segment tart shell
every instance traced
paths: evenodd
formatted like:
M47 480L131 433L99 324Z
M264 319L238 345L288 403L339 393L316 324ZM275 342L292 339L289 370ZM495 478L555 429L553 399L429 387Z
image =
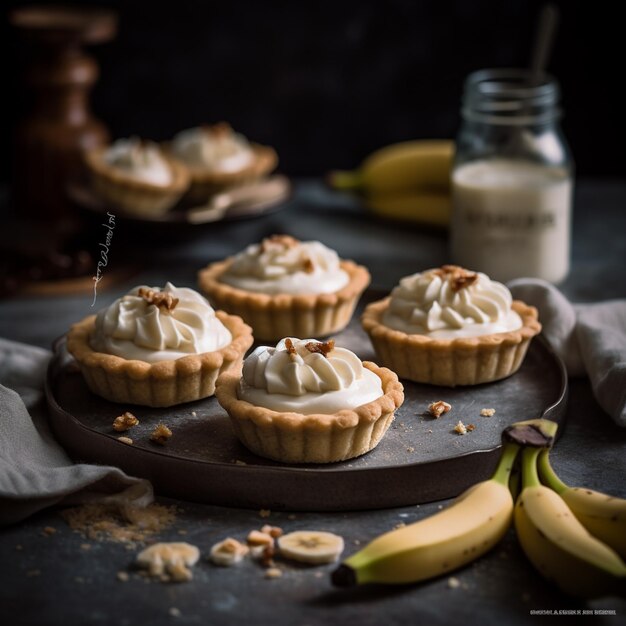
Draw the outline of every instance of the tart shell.
M93 351L88 340L95 328L95 314L72 326L67 336L67 349L75 358L88 386L92 392L110 401L156 407L167 407L208 397L214 394L216 381L219 375L229 370L240 371L244 355L253 342L251 328L238 317L217 310L217 317L233 335L231 343L216 351L186 356L181 358L150 363L144 361L127 359L114 355Z
M359 298L370 282L370 275L367 269L351 261L341 260L340 266L349 276L349 283L334 293L297 295L281 294L266 294L239 289L222 282L220 278L233 261L227 260L214 263L199 272L198 279L199 287L214 307L242 317L253 328L256 339L275 341L287 336L302 337L325 337L346 327L350 321Z
M102 199L108 202L130 214L145 216L162 215L175 205L189 187L190 177L186 167L163 151L162 155L169 165L172 176L172 180L169 185L156 185L134 178L105 162L104 155L107 147L102 147L86 152L85 157L86 164L90 173L93 189Z
M331 414L313 414L307 415L291 412L277 412L239 399L237 393L240 380L240 374L228 372L220 376L217 382L216 395L219 403L228 412L235 433L244 446L259 456L286 463L328 463L342 461L362 455L376 447L393 421L395 410L400 407L404 399L403 387L394 372L367 361L362 365L380 377L384 395L371 402L352 409L347 409Z
M396 372L400 378L417 382L444 386L473 385L499 380L510 376L519 369L528 349L531 339L541 331L536 308L527 305L520 301L513 301L512 308L521 317L523 324L519 330L466 338L448 339L433 339L425 335L405 333L388 327L382 323L382 318L389 306L390 296L367 306L361 318L362 326L369 336L381 363Z
M189 173L191 182L186 198L189 202L204 202L213 195L228 188L247 184L255 181L267 175L276 168L279 160L274 148L252 143L251 147L254 155L252 162L240 170L231 172L212 171L196 166L184 165ZM171 149L171 146L166 146L166 149Z

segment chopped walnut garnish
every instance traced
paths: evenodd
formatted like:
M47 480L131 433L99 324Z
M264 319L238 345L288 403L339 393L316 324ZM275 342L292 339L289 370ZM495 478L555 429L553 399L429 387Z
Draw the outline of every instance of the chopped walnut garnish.
M173 434L171 430L164 424L160 423L157 426L150 436L150 440L163 446L167 441Z
M273 545L274 539L270 534L256 530L251 530L247 537L247 543L250 545Z
M138 292L138 295L148 302L148 303L170 312L176 307L179 302L179 299L174 297L170 294L141 287Z
M319 353L326 357L334 349L335 345L335 340L330 340L326 342L308 342L305 346L308 351L312 353Z
M484 408L480 410L480 415L485 417L489 417L493 416L496 412L497 411L493 408Z
M472 285L478 278L478 274L456 265L444 265L440 268L434 271L435 274L444 280L448 280L452 288L455 292Z
M455 426L454 429L455 432L460 435L464 435L467 434L468 430L464 423L463 422L459 420Z
M138 425L139 421L131 412L126 412L121 415L116 417L114 421L112 426L115 431L119 432L123 432L128 430L134 426Z
M118 440L119 441L128 445L133 445L133 439L129 437L125 436L121 436L117 438Z
M227 136L232 133L232 128L229 123L223 121L210 125L211 124L206 124L202 126L203 131L212 136L216 138L223 138Z
M449 412L452 408L450 404L442 400L440 400L429 404L428 409L429 413L436 418L440 418L442 414Z
M285 341L285 347L288 353L292 355L297 355L297 352L292 340L290 338L286 338Z
M313 262L310 258L308 258L308 257L304 259L303 264L303 269L305 273L313 273L315 270L315 266Z
M300 240L288 235L273 235L263 239L260 246L260 252L263 253L273 249L288 249L293 248L300 244Z

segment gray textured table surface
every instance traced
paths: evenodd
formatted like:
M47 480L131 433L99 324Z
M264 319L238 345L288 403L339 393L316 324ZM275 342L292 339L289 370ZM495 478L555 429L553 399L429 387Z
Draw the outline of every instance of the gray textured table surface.
M617 615L593 618L600 624L626 623L626 600L613 597L586 603L564 596L535 574L517 545L512 531L493 552L455 574L462 586L450 589L447 577L422 584L396 588L369 587L347 592L332 589L328 580L329 566L310 568L286 566L283 578L268 581L253 563L224 571L201 561L191 583L178 585L147 584L135 578L123 584L115 574L129 565L134 554L118 544L94 542L90 551L80 549L84 539L71 531L54 511L47 511L0 533L0 623L9 626L20 624L237 624L241 623L287 625L338 624L457 624L468 619L483 624L521 624L534 622L531 609L610 609ZM349 201L332 194L315 182L300 183L286 209L267 217L181 236L168 232L144 233L124 232L124 223L119 221L109 255L111 269L131 260L141 265L140 273L128 283L98 294L98 306L104 306L135 283L161 284L166 278L176 284L193 286L198 267L231 253L269 233L286 232L301 238L320 238L343 255L369 266L375 287L389 289L402 275L447 262L445 235L368 219ZM574 222L572 272L561 288L572 300L585 302L626 296L626 184L619 182L583 182L578 187ZM626 497L626 432L615 426L595 402L587 380L572 380L566 429L553 454L554 464L566 482L585 485ZM74 321L90 313L91 294L59 297L19 297L0 302L0 336L46 347ZM308 528L333 530L346 538L347 552L400 522L407 523L437 511L443 502L414 507L338 514L272 513L268 521L289 530ZM241 537L264 522L258 512L177 502L180 511L175 525L160 535L163 540L181 540L181 533L205 553L213 542L228 535ZM59 531L51 537L41 532L46 525Z

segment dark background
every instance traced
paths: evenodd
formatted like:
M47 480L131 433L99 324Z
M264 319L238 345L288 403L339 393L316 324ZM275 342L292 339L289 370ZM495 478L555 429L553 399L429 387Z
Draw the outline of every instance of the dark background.
M459 124L459 104L464 76L481 67L527 66L537 17L543 2L531 0L424 0L287 2L178 0L163 3L142 1L81 2L82 6L109 6L120 12L119 34L113 42L91 48L101 67L101 78L92 96L93 109L109 126L114 137L134 134L158 140L168 139L179 130L206 122L225 120L253 140L275 146L281 158L281 169L291 175L318 175L332 168L351 168L374 149L396 141L426 137L454 137ZM549 68L562 84L565 134L571 144L579 176L622 176L626 170L622 100L615 92L622 80L615 54L624 47L620 18L613 13L620 4L562 1L560 30ZM1 127L3 144L10 145L13 124L29 103L18 78L25 51L5 19L1 36L6 69L5 113ZM10 151L2 151L0 179L10 178ZM4 3L6 13L29 2Z

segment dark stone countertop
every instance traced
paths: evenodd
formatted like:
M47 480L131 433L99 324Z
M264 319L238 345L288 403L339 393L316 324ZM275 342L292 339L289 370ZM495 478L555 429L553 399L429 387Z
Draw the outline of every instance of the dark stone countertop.
M116 580L116 573L130 565L135 554L119 544L89 541L91 550L80 549L85 539L71 531L54 510L45 511L22 523L0 531L0 621L3 625L92 624L114 625L149 624L271 624L275 625L350 624L455 624L470 619L482 624L525 624L536 620L529 611L545 609L610 609L618 616L595 616L595 624L626 623L626 600L613 597L586 602L562 595L534 571L517 544L512 530L494 551L453 574L462 586L450 589L447 576L418 585L389 588L373 586L346 591L331 588L328 575L333 566L311 568L283 563L283 578L266 580L261 569L251 562L229 569L217 569L202 559L194 569L194 581L184 584L147 583L135 577L124 583ZM135 233L119 222L110 251L111 268L130 261L143 267L130 281L98 294L98 306L104 306L135 283L160 284L167 278L176 284L193 286L197 269L273 232L286 232L301 238L320 238L342 255L369 266L375 288L390 289L401 276L446 262L446 235L365 217L351 201L337 196L313 181L301 181L286 209L260 219L186 232L162 231ZM626 297L624 269L626 262L626 183L585 181L578 185L573 233L572 272L561 288L574 302ZM330 514L273 512L266 521L253 511L168 501L180 508L176 524L158 537L163 540L185 540L197 545L205 556L212 543L228 535L243 538L249 530L268 522L288 530L327 529L345 536L347 555L372 538L401 522L408 523L437 511L445 502L397 509ZM564 480L626 497L626 432L613 424L596 403L587 380L572 379L565 432L553 451L553 463ZM0 302L0 336L46 347L74 321L90 313L91 294L56 297L18 297ZM47 537L42 531L45 526L55 526L57 533Z

